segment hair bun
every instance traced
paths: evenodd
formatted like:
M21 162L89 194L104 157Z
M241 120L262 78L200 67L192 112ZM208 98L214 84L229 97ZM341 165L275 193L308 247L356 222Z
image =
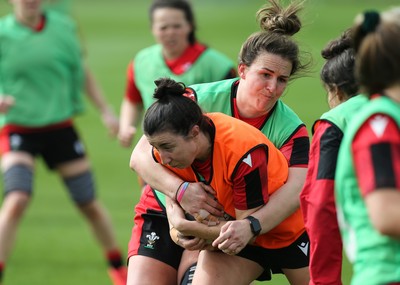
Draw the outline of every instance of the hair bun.
M331 59L341 54L348 49L352 48L352 45L351 30L349 29L342 33L340 37L329 42L327 45L321 52L322 57L327 60Z
M153 95L154 98L160 100L168 100L168 97L178 96L182 96L185 92L186 87L183 83L174 81L173 79L168 78L164 77L166 78L160 78L154 81L155 85L157 86Z
M277 33L291 36L298 32L301 28L301 22L297 14L302 8L301 4L293 3L286 8L280 6L276 0L269 0L270 6L265 6L258 11L256 15L257 19L262 30Z

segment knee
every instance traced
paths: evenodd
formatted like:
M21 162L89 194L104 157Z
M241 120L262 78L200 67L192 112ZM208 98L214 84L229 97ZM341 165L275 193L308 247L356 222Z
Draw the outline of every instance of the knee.
M89 170L83 173L75 176L62 178L64 179L64 183L68 189L71 197L77 205L81 208L86 208L90 209L94 206L95 196L95 185L92 173Z
M17 219L21 217L29 203L32 192L33 171L30 167L22 164L12 166L4 172L3 176L4 182L4 193L5 197L3 202L2 211L7 213L7 215L11 218Z
M12 166L5 171L3 175L4 185L4 193L6 196L10 193L15 192L20 192L24 193L28 196L32 195L33 175L33 171L29 166L22 164L18 164Z

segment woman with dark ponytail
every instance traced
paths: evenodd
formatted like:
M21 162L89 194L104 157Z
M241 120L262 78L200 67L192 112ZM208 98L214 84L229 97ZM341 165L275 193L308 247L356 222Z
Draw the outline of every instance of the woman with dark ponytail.
M323 114L313 125L313 137L310 150L310 158L306 181L300 196L301 206L307 232L310 238L310 285L319 284L333 284L338 285L342 284L341 278L343 249L337 219L334 197L334 182L338 150L345 130L351 118L367 100L366 96L359 94L359 85L354 75L355 57L350 30L346 30L340 37L329 42L321 52L322 57L326 60L320 73L322 83L328 94L328 104L331 110Z
M245 220L254 224L254 239L240 252L233 248L220 251L210 247L201 251L192 284L250 284L254 279L266 280L270 278L271 262L267 256L280 253L280 248L271 249L270 244L281 244L283 240L291 240L294 246L304 240L303 236L298 237L297 233L304 229L303 221L295 218L289 218L280 224L273 233L260 234L260 228L257 228L257 221L250 215L269 202L269 196L285 183L288 175L288 165L285 157L266 137L261 131L241 121L221 113L203 113L195 101L184 95L186 90L184 85L167 78L156 80L157 87L154 94L155 101L147 111L144 118L143 127L145 136L153 148L152 152L155 161L174 173L184 181L177 194L177 201L187 185L193 182L202 182L212 187L215 192L215 197L224 208L224 216L239 220ZM190 221L181 234L209 241L216 239L219 235L221 228L226 222L222 220L213 226L195 221ZM167 197L167 207L176 207L183 218L184 214L177 203ZM304 258L306 268L308 260ZM289 257L281 257L282 261Z
M400 284L400 94L400 6L383 12L369 11L358 16L352 29L356 56L356 77L364 93L369 96L369 100L364 106L352 119L345 132L339 152L335 180L336 201L340 228L346 253L353 266L352 285Z

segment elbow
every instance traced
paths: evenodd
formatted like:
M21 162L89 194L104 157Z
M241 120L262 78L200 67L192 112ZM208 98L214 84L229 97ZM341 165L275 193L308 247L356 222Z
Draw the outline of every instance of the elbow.
M129 167L134 171L138 172L141 170L139 169L140 163L138 161L137 154L136 156L135 151L133 151L129 162Z
M184 225L180 222L175 222L177 223L171 223L175 229L184 235L186 235L186 232L187 230Z
M137 172L140 173L140 168L143 164L143 161L146 161L143 157L146 152L151 149L150 145L147 143L146 145L146 140L142 137L138 142L134 148L131 155L130 159L129 166L132 170Z
M396 226L384 221L379 222L375 221L373 224L374 228L382 235L392 237L398 236L398 232L396 235Z

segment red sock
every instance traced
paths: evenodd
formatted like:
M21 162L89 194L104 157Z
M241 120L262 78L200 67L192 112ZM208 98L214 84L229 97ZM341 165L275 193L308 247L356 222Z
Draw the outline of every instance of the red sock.
M0 281L2 281L3 277L3 270L5 266L5 264L1 262L0 263Z
M123 262L122 261L122 256L120 250L116 249L107 252L107 259L110 266L114 268L118 268L122 266Z

